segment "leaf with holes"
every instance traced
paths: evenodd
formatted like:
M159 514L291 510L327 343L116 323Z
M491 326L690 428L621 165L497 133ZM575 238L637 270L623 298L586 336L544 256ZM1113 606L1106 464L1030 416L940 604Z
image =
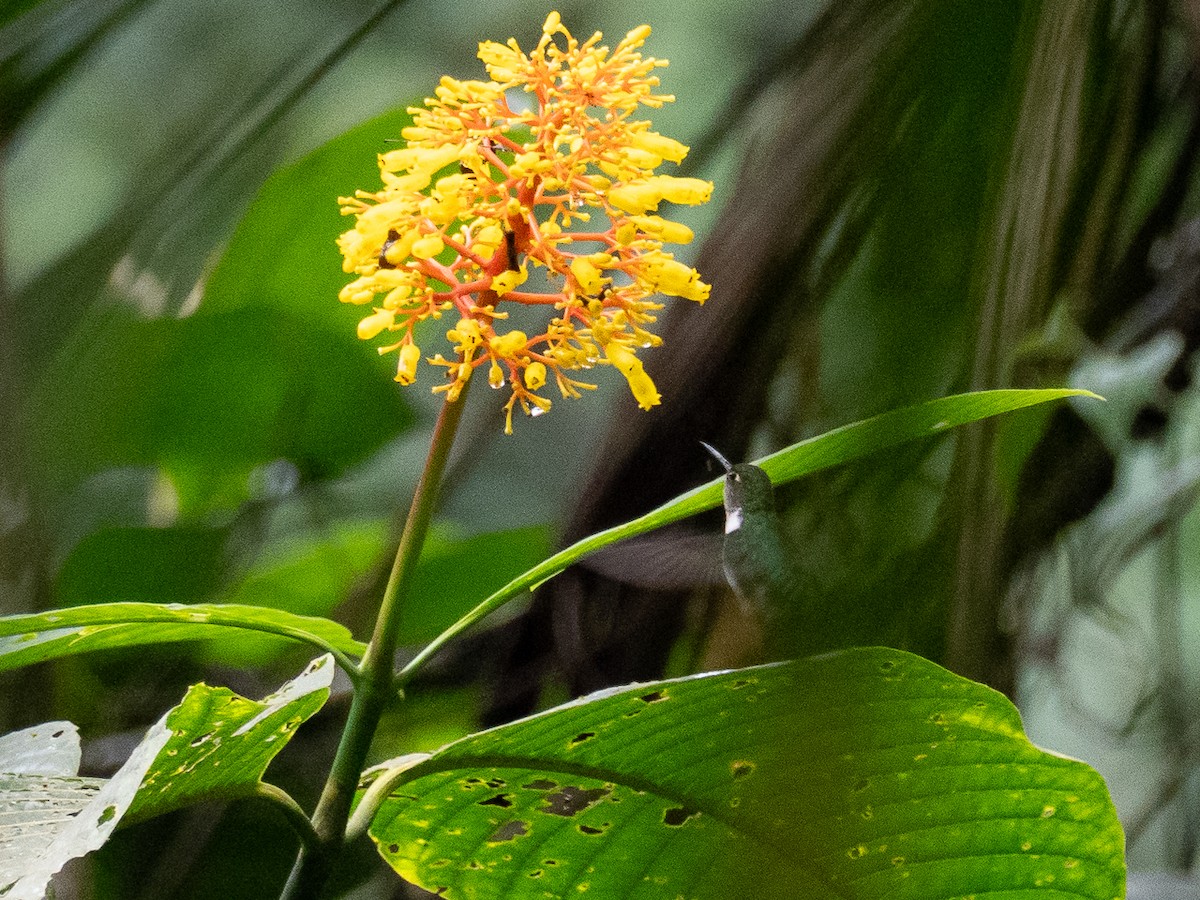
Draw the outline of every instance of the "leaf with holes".
M0 736L0 874L0 895L4 895L24 873L27 861L39 859L60 833L88 806L104 783L102 779L77 777L81 754L78 730L74 724L60 721L47 723Z
M397 775L369 828L383 858L404 878L446 897L476 900L592 895L627 898L818 898L1020 896L1051 889L1079 898L1111 900L1123 893L1123 836L1102 778L1085 764L1041 752L1025 738L1016 709L1001 695L911 654L885 649L858 649L813 659L605 691L528 719L457 741Z
M281 610L237 604L162 604L129 602L76 607L37 614L0 617L0 671L92 651L219 637L229 633L228 629L242 629L305 642L334 654L340 661L363 652L366 646L354 640L348 629L328 619L298 615Z
M16 766L16 774L0 774L0 895L7 900L41 900L54 874L68 862L103 846L129 807L147 771L171 735L162 721L152 727L124 765L109 780L75 777L79 762L78 735L71 723L52 723L6 736L1 751L3 767Z
M297 727L324 706L335 670L331 656L323 656L313 661L304 672L262 701L252 701L224 688L213 688L203 684L191 686L183 701L168 714L165 721L171 738L149 771L126 817L131 821L152 817L201 800L246 795L255 790L272 758L287 744Z
M262 701L252 701L223 688L192 685L182 702L152 727L121 769L109 780L73 777L78 766L78 738L71 723L54 723L0 738L0 766L16 767L21 774L0 774L0 894L7 900L41 900L53 875L67 862L102 846L119 823L143 819L203 800L254 793L269 762L289 740L296 727L320 709L327 697L335 668L329 655L314 660L302 674Z

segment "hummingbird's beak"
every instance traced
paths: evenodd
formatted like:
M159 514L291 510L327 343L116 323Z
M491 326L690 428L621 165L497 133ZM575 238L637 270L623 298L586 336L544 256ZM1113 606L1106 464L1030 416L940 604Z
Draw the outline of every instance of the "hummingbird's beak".
M709 444L703 441L698 441L712 456L712 457L722 465L727 473L732 471L733 466L722 454Z

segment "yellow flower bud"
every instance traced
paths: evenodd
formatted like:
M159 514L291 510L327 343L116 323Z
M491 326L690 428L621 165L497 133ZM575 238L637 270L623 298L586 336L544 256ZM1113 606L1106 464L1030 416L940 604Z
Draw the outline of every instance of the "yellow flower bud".
M627 379L631 392L640 407L644 410L649 410L661 402L661 398L651 378L645 371L642 363L632 351L623 345L613 342L605 345L604 350L607 359Z
M630 219L643 231L658 238L664 242L684 244L691 242L694 236L692 230L685 225L664 219L658 216L634 216Z
M643 24L629 31L621 44L622 47L639 47L651 33L651 27L647 24Z
M620 153L622 161L636 168L648 170L652 170L662 163L662 158L656 154L636 147L628 147Z
M489 258L504 240L503 230L498 224L490 223L481 227L475 232L472 249L482 257Z
M518 330L512 330L503 335L497 335L489 340L489 347L494 353L503 358L510 358L525 348L528 342L528 338L525 332Z
M487 66L506 66L511 67L518 66L524 61L524 57L517 49L492 41L483 41L478 44L478 58Z
M662 175L654 177L661 187L661 196L672 203L694 205L705 203L710 199L713 188L713 183L702 179Z
M500 389L504 384L505 380L503 372L497 361L493 360L490 367L488 380L490 386L494 389Z
M651 131L640 131L630 136L630 140L633 146L646 152L653 154L661 159L666 159L676 163L682 162L690 148L673 139Z
M684 264L664 256L651 260L645 267L639 280L653 290L697 301L703 303L709 296L710 286L701 281L698 272Z
M393 266L399 266L411 255L413 245L420 236L416 231L406 231L389 244L385 242L381 255L386 262Z
M525 368L524 375L524 382L527 388L531 390L537 390L545 384L546 380L546 368L544 364L540 362L534 361Z
M398 370L394 380L404 385L412 384L416 377L416 369L421 357L420 349L414 344L409 343L401 347L399 351L399 357Z
M357 334L360 339L367 340L372 339L385 330L394 325L395 311L387 309L380 309L359 321L357 328Z
M609 280L601 277L601 271L586 258L578 257L572 261L570 268L572 274L584 293L590 296L597 295L602 289L605 282Z
M432 234L421 237L413 242L411 250L411 255L417 259L429 259L435 257L444 250L444 244L440 234Z
M454 343L463 355L470 355L482 342L481 325L474 319L464 318L459 320L455 328L447 331L447 339Z
M383 304L386 309L397 309L403 305L412 294L412 288L408 285L400 285L392 290L385 296Z
M344 303L363 305L371 302L376 294L375 290L362 286L363 279L360 279L343 287L339 292L339 300Z
M662 194L657 184L650 180L619 185L611 189L607 195L608 202L613 206L629 214L641 214L656 209L662 198Z
M528 274L526 266L522 264L518 271L507 270L493 277L491 286L498 296L502 297L526 281Z

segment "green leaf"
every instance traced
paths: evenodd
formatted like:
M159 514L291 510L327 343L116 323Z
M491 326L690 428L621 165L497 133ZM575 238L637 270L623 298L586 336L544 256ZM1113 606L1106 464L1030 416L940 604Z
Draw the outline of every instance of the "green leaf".
M215 493L208 481L222 488L235 476L241 479L243 496L233 496L231 506L244 498L246 477L256 467L283 457L293 461L304 478L327 477L363 460L407 425L411 418L398 389L355 335L352 322L338 332L289 310L250 307L173 319L145 319L130 309L105 309L86 330L87 339L67 349L71 364L51 366L28 407L37 459L47 478L68 484L111 465L161 465L173 474L186 513L197 503L190 494ZM336 293L326 301L337 308Z
M404 643L415 645L431 640L477 603L479 598L493 592L544 558L552 550L550 530L543 525L480 534L463 538L435 525L423 549L406 604L400 639Z
M158 815L199 801L249 795L255 791L270 761L286 745L299 725L318 711L326 702L335 669L330 655L313 660L304 672L261 701L252 701L224 688L213 688L201 683L191 687L182 702L167 714L164 721L171 737L150 768L126 816L130 822Z
M354 640L346 627L326 619L297 615L279 610L229 604L193 604L112 603L78 607L39 614L0 617L0 672L85 652L217 637L226 633L229 628L246 629L305 642L332 653L343 667L349 667L348 655L362 655L366 645Z
M172 597L176 602L189 603L211 598L219 590L226 563L225 546L229 536L229 529L186 525L175 527L105 527L88 534L74 547L64 562L55 581L56 606L79 606L102 598L107 602L150 602L163 597Z
M1039 404L1076 396L1103 399L1088 391L1069 389L983 391L946 397L891 412L838 428L754 461L768 473L776 487L815 472L856 460L913 440L935 437L958 426ZM449 640L455 637L521 593L547 581L589 553L615 542L641 534L722 505L723 477L719 477L642 516L578 541L516 578L491 595L434 640L402 670L401 681L407 680Z
M369 829L383 858L403 877L448 898L621 897L756 898L1007 897L1055 896L1112 900L1123 895L1123 836L1103 780L1089 766L1040 751L1025 738L1016 709L1000 694L905 652L872 647L783 664L608 690L525 720L465 738L398 774Z
M332 139L296 163L275 171L266 181L240 223L207 286L201 314L220 313L247 307L265 307L292 314L353 338L361 311L338 302L338 292L351 278L343 272L336 238L354 223L340 214L338 198L380 184L377 154L388 149L388 140L399 138L401 129L411 124L411 117L402 107L379 116ZM364 344L364 349L374 356L374 350Z

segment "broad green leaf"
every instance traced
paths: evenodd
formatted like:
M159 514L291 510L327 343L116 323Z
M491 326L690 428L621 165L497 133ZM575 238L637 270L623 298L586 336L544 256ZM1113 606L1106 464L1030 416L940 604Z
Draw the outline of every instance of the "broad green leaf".
M859 459L916 439L936 437L958 426L1036 405L1075 396L1097 398L1090 391L1070 389L984 391L946 397L891 412L838 428L754 461L768 473L776 487L806 475ZM508 602L511 598L552 578L586 555L608 545L655 529L722 505L723 477L719 477L642 516L578 541L516 578L484 600L432 642L405 667L400 678L407 679L441 648L444 644Z
M1025 738L1016 709L1000 694L901 651L868 648L786 663L605 691L525 720L465 738L400 772L368 829L381 854L401 876L447 898L512 900L587 895L628 898L839 898L1067 897L1112 900L1123 895L1123 836L1102 778L1085 764L1040 751Z
M488 595L544 558L552 550L550 530L546 526L538 525L465 537L435 526L426 542L410 589L400 636L401 642L414 645L431 640L477 603L480 597Z
M0 10L0 27L4 26L35 8L43 0L10 0L10 2L5 4Z
M244 499L246 478L254 468L284 457L294 463L303 478L327 477L363 460L407 425L410 417L399 391L381 371L379 361L358 344L351 321L343 333L284 309L249 307L176 319L145 319L132 310L106 308L87 329L88 339L70 350L72 366L52 366L29 404L30 427L38 462L47 477L68 484L109 466L160 465L173 475L186 514L216 487L228 494L231 475L240 478L242 496L231 496L229 506ZM336 293L327 302L337 307Z
M335 238L354 223L340 214L338 198L379 183L377 155L389 149L388 141L399 137L401 129L411 124L411 117L402 107L364 123L332 139L296 163L277 170L267 179L237 228L222 259L209 280L201 310L202 315L250 307L265 307L295 315L353 338L360 311L338 302L338 292L351 279L343 270ZM371 347L363 345L369 355L376 355Z
M272 758L286 745L299 725L318 711L326 702L335 669L330 655L313 660L304 672L262 701L252 701L224 688L215 688L202 684L192 686L181 703L166 715L165 724L171 737L148 771L127 815L130 821L152 817L198 801L246 795L254 791Z
M362 655L366 646L354 640L346 627L326 619L292 614L284 611L251 606L212 604L186 605L179 604L117 603L77 607L38 614L0 617L0 671L92 651L218 637L233 629L245 629L305 642L334 654L342 666L349 666L347 655Z
M189 525L173 527L105 527L88 534L74 547L63 563L55 580L55 605L71 607L91 603L98 599L108 602L152 602L167 596L180 603L191 603L209 599L219 590L226 565L226 545L230 529Z

